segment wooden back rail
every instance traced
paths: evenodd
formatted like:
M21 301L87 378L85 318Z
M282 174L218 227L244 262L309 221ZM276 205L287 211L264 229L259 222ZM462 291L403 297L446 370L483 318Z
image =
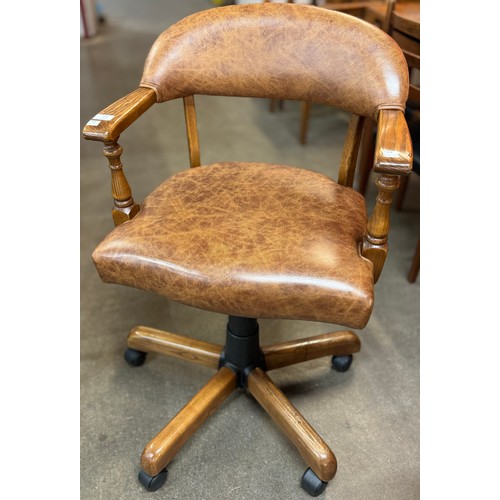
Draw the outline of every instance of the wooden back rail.
M352 189L360 142L365 118L352 113L351 116L344 146L339 170L338 183L347 187L351 187Z
M185 117L187 135L189 152L190 162L191 168L201 166L200 156L200 152L195 108L194 95L183 97Z

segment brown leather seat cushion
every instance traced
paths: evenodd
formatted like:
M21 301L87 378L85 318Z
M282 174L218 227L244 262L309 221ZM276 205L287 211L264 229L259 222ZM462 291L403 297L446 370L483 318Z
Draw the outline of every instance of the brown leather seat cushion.
M358 193L342 186L325 176L308 170L274 164L231 162L199 167L178 173L163 183L147 197L138 216L114 229L92 254L102 281L122 284L160 293L172 300L203 309L244 317L301 319L335 323L361 329L369 319L373 305L373 286L372 263L360 256L359 245L365 232L366 218L364 198Z

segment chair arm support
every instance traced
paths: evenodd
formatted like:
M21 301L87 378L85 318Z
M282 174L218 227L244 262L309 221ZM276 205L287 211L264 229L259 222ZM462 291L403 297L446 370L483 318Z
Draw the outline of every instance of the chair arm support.
M411 173L413 160L413 153L410 133L403 112L399 110L383 110L379 111L377 130L377 135L375 149L375 154L373 170L378 173L402 175L407 175Z
M116 141L121 133L156 102L156 95L154 90L148 88L140 87L107 107L87 123L83 130L84 139L106 142L111 142Z
M108 160L111 173L111 185L114 204L112 214L115 226L132 219L140 210L140 206L134 202L131 189L125 175L121 161L122 148L117 141L121 133L156 102L156 95L153 89L140 87L131 93L107 107L86 124L83 130L83 135L85 139L104 142L103 154Z
M367 229L362 246L362 255L373 263L374 283L379 279L387 254L387 241L390 225L390 209L392 201L393 192L399 187L401 175L408 175L412 169L413 155L410 135L404 115L401 111L393 110L381 110L378 118L377 137L375 149L374 170L380 174L376 181L378 192L374 209L368 220Z

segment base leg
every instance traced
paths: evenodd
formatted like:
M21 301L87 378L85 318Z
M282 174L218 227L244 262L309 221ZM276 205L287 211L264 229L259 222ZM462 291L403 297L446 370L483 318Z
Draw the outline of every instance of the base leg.
M195 396L169 423L160 433L155 436L145 448L141 457L141 468L150 476L156 476L164 469L187 440L217 409L220 405L236 387L236 376L230 369L223 367L216 373L212 377L208 382Z
M349 331L341 331L337 332L320 335L304 339L290 341L263 347L262 351L264 355L266 364L266 369L270 370L330 355L339 356L344 356L359 352L360 348L360 341L357 335Z
M129 347L138 351L145 352L153 352L178 358L212 367L217 369L222 350L222 346L182 336L143 326L137 326L130 331L127 342Z
M266 411L295 446L306 463L321 480L325 482L330 481L335 475L337 467L336 458L331 450L311 426L261 368L255 368L248 377L248 390Z

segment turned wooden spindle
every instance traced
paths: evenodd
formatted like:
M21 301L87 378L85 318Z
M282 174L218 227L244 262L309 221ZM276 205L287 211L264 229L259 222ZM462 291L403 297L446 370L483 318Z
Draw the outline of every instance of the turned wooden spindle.
M108 159L111 172L111 178L112 194L114 201L114 206L112 213L114 224L117 226L133 218L140 210L140 205L134 203L130 186L123 171L123 167L120 159L123 149L116 141L104 142L103 155Z
M339 169L338 183L349 188L353 186L354 177L357 161L358 152L362 134L365 118L352 113L350 120Z
M191 95L183 98L188 144L190 161L191 168L197 167L201 165L199 140L198 136L195 104L193 95Z
M367 228L367 232L364 239L362 252L363 256L373 262L374 266L373 270L374 276L374 281L377 282L383 267L387 253L387 238L390 226L390 210L394 191L399 187L400 179L398 175L383 174L378 176L376 183L379 190L376 200L376 203L371 216L368 221Z

